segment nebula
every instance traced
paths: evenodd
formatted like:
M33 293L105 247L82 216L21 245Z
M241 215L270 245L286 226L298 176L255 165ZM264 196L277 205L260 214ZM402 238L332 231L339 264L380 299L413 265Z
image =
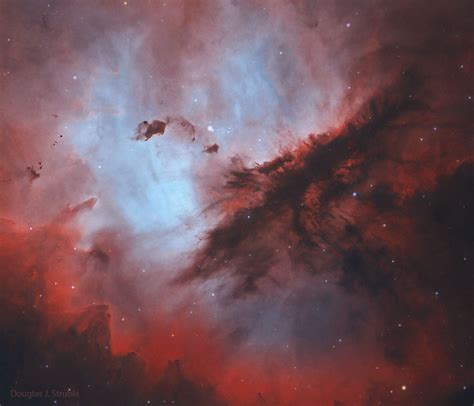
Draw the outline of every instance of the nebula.
M0 216L0 403L7 405L142 405L223 406L472 405L474 401L474 106L472 1L375 1L261 0L235 1L112 1L6 0L1 3Z

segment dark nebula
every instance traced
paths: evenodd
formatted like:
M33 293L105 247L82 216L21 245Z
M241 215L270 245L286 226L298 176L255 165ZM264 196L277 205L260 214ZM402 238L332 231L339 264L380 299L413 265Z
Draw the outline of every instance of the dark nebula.
M153 120L152 122L144 121L138 125L135 134L135 140L143 140L147 141L154 135L160 135L164 134L166 127L167 123L163 121L157 120Z
M205 146L203 152L210 153L217 153L219 149L219 145L214 143L215 144Z
M6 0L0 6L0 99L0 405L140 405L223 406L474 405L474 160L473 1L454 2L306 1L186 2Z

